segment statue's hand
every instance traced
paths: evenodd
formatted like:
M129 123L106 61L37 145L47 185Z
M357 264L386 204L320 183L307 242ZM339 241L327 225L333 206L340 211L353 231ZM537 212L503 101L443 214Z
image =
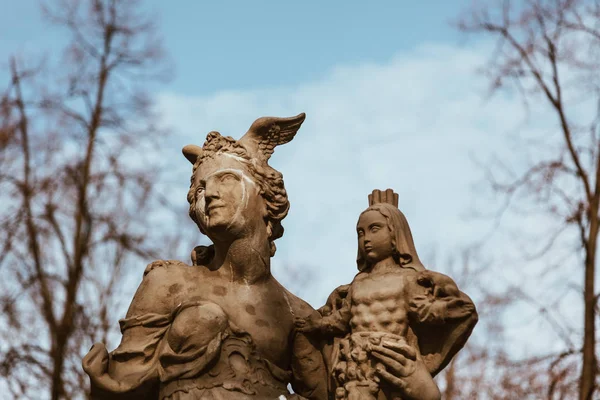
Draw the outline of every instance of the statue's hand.
M382 384L391 387L392 392L396 393L399 398L410 400L439 400L441 397L439 390L431 377L424 364L417 359L416 350L405 343L395 343L384 341L381 346L372 345L371 355L376 358L379 362L375 367L375 372L380 379Z
M320 328L320 318L313 314L306 318L295 317L294 322L297 332L307 333L314 332Z
M371 355L381 362L376 368L376 373L382 378L391 383L396 380L396 377L406 377L411 375L416 369L416 350L405 343L392 342L383 340L381 345L371 345Z

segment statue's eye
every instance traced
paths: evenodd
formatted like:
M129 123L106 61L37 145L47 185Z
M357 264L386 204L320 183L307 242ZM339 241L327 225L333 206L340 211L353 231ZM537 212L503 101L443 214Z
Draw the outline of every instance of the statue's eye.
M231 173L226 173L222 175L221 176L220 178L222 182L224 182L234 180L238 180L238 178L235 174Z
M357 234L359 238L360 237L364 235L364 231L362 229L358 229L360 230L357 230Z
M205 189L205 182L203 181L201 181L197 187L196 190L196 195L198 195L203 194L203 193Z
M371 228L371 232L375 233L376 232L380 230L380 227L375 225L376 226L372 226Z

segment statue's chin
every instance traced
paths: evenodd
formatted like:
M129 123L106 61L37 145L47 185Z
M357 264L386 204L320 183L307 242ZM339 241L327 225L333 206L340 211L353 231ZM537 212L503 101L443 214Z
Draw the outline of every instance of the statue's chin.
M243 229L236 224L236 221L232 221L219 218L215 218L210 220L206 225L200 226L201 232L202 232L214 241L232 240L240 237Z

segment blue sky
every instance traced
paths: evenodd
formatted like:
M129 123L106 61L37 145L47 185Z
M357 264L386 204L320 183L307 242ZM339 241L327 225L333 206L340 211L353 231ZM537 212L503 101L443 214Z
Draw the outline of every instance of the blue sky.
M165 44L175 65L175 77L168 88L183 94L201 94L227 89L240 89L270 87L302 83L323 77L326 72L336 65L387 61L398 52L412 49L420 43L446 41L456 43L459 36L449 23L468 2L464 0L454 1L430 0L418 2L385 1L369 2L353 0L315 1L294 2L286 1L185 1L171 2L152 0L146 2L148 9L158 16ZM37 9L39 0L3 0L0 18L0 54L19 52L23 49L29 52L56 45L60 33L48 28Z
M202 144L206 133L213 130L239 138L256 118L265 115L290 116L306 111L307 119L293 143L278 148L270 163L283 172L291 204L290 214L283 222L286 231L273 262L273 273L288 285L293 285L291 278L280 273L290 266L297 271L307 270L313 278L309 290L301 290L301 296L318 308L334 288L350 281L356 272L355 223L372 189L392 187L400 196L400 207L408 218L422 260L432 269L448 273L443 257L457 254L465 246L478 240L492 228L492 222L464 218L475 210L488 211L496 202L472 187L483 175L473 162L473 157L485 159L493 150L512 154L506 143L506 135L524 127L525 116L520 101L509 94L487 98L487 81L475 71L485 62L492 49L492 42L465 40L449 24L470 1L301 1L151 1L146 6L158 15L165 46L175 68L175 79L155 92L164 123L172 129L173 137L164 143L161 154L171 172L166 184L185 210L190 167L179 151L188 143ZM0 6L0 56L16 53L35 56L40 50L49 52L61 44L61 34L49 29L37 10L37 0L2 0ZM487 275L500 282L531 282L530 289L543 298L544 279L534 269L516 274L503 266ZM545 129L553 123L543 109L533 105L528 129ZM496 251L518 259L518 254L506 250L510 233L496 235ZM514 328L516 338L528 324L538 323L523 310L523 322ZM524 343L526 351L548 350L547 343ZM164 258L187 258L187 254L164 254ZM196 229L191 221L184 228L193 236ZM564 315L573 315L573 307L565 304ZM138 282L145 265L139 266ZM469 292L477 303L477 293Z
M164 25L166 45L176 58L178 75L174 88L186 94L225 89L240 89L286 85L318 79L334 65L368 62L380 62L388 60L398 51L409 49L421 42L442 40L457 36L446 22L453 17L460 2L434 1L413 2L381 1L375 3L362 1L297 1L248 1L196 2L194 6L189 2L174 9L165 10L164 2L153 2L161 14Z

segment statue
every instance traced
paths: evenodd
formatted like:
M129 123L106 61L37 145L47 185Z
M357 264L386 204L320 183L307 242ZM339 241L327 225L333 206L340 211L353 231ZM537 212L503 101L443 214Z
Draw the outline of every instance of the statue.
M214 244L196 247L192 252L192 265L172 260L159 260L148 265L125 318L120 321L122 336L120 345L109 354L104 344L96 343L83 360L83 368L90 378L93 399L215 400L336 399L403 399L416 400L439 399L440 393L432 378L442 369L464 344L478 319L472 302L448 277L425 269L418 258L406 218L397 207L397 195L390 190L384 192L374 191L370 197L370 207L361 214L358 223L358 274L351 284L337 288L318 312L288 291L271 276L270 261L276 250L274 241L283 235L282 219L287 215L289 204L281 173L267 163L275 147L292 141L305 118L304 114L288 118L264 117L256 120L239 141L210 131L203 146L187 145L182 151L193 166L188 200L190 217Z
M390 189L384 192L376 190L369 196L369 207L361 214L357 224L358 246L358 273L351 284L339 287L330 296L326 305L319 310L320 314L311 314L307 319L296 318L297 330L329 341L324 350L331 377L330 390L335 393L335 399L362 400L393 399L416 400L440 399L440 393L432 377L443 368L465 343L477 321L477 313L471 299L460 291L452 279L442 274L426 270L419 259L406 218L397 207L399 196Z
M305 114L289 118L262 117L254 122L247 133L238 141L215 132L209 132L203 147L191 145L185 147L182 152L193 165L189 194L190 216L214 245L196 248L192 254L193 266L177 261L156 261L148 265L125 318L120 321L122 339L118 348L109 354L103 344L96 343L83 360L83 368L90 377L93 399L229 399L233 400L293 398L327 399L326 372L320 348L304 334L295 330L294 318L307 318L318 315L312 307L289 292L274 279L270 271L270 259L275 253L274 241L283 235L282 220L288 212L289 204L281 173L269 166L267 162L275 147L291 141L305 119ZM295 394L289 395L288 384L292 384Z

